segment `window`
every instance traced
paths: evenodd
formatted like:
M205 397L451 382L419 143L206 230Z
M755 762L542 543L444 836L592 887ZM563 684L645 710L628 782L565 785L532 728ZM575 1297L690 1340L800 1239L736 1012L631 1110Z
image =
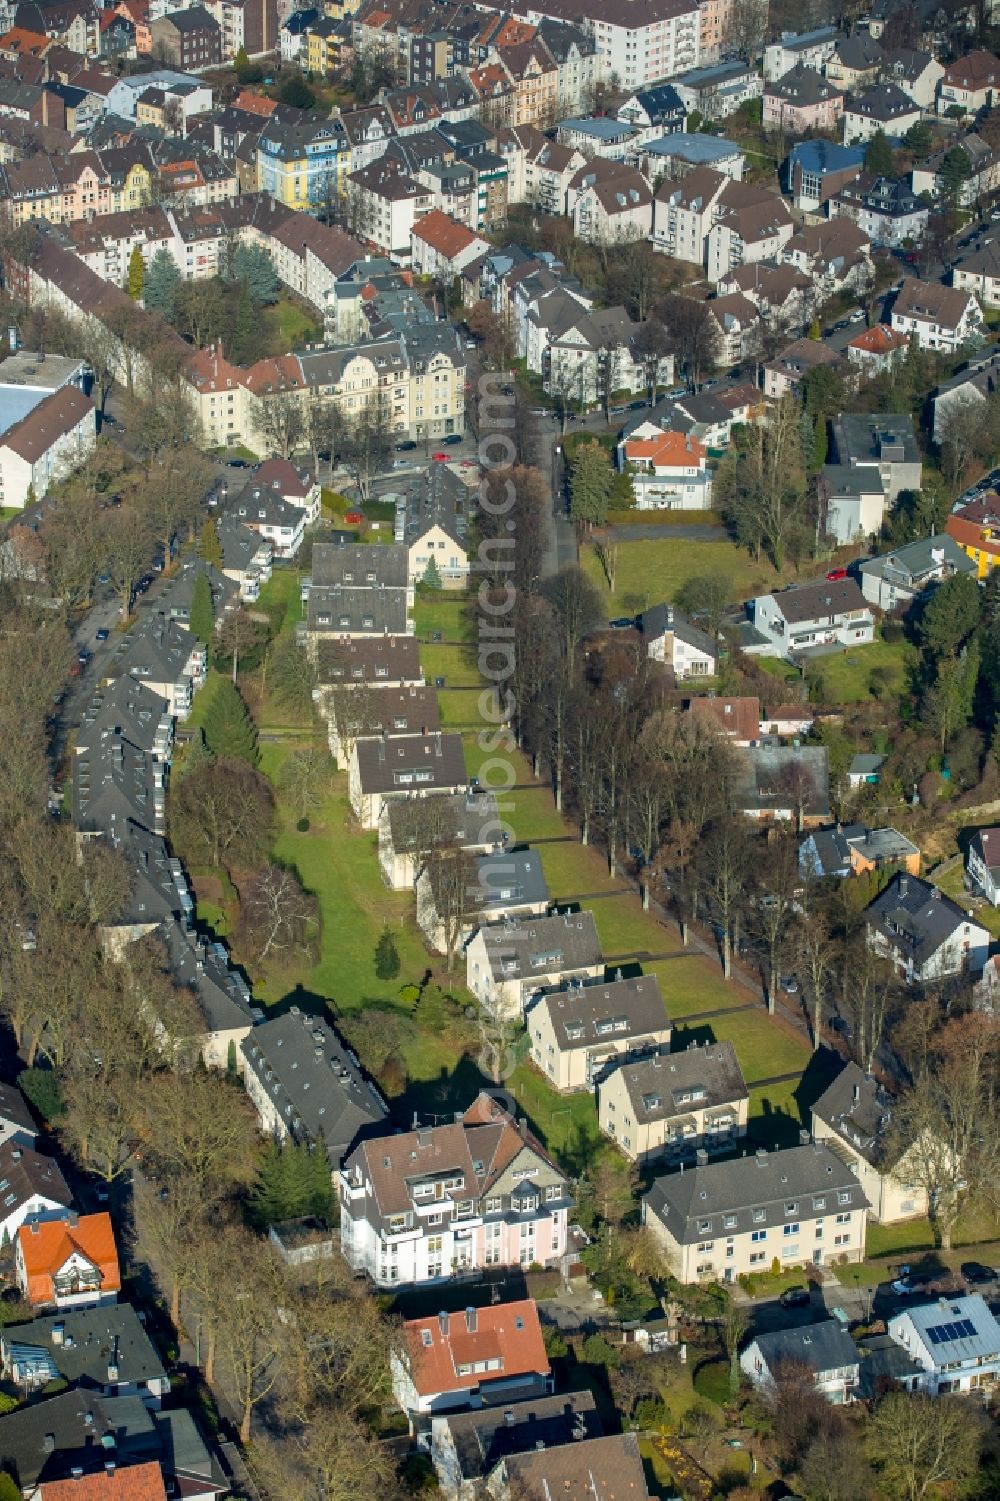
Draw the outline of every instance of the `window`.
M852 1196L850 1191L839 1191L837 1197L838 1204L845 1205L850 1204Z
M798 1234L800 1229L799 1223L792 1223L784 1225L783 1229L784 1237L791 1237Z
M836 1223L840 1225L850 1224L852 1217L850 1213L839 1213L836 1217Z
M784 1208L785 1216L794 1215L797 1211L797 1203L793 1201L785 1204Z
M757 1265L761 1263L765 1260L766 1254L765 1252L760 1251L758 1252L750 1252L749 1261L751 1265Z
M724 1218L724 1228L729 1229L735 1228L737 1224L737 1216L733 1215L726 1215Z
M710 1241L705 1241L698 1244L697 1249L699 1253L710 1252L714 1247L714 1241L708 1240Z
M761 1230L751 1232L751 1242L758 1243L764 1241L767 1234L766 1230Z
M752 1219L754 1223L764 1223L766 1216L764 1208L755 1208L752 1212Z

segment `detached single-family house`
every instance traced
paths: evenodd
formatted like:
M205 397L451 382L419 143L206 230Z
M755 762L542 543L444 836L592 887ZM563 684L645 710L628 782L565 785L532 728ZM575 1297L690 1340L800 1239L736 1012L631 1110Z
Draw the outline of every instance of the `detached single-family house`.
M941 1396L992 1388L1000 1375L1000 1324L980 1294L963 1296L943 1296L935 1301L905 1308L887 1321L887 1332L920 1369L905 1382L906 1389Z
M896 297L891 312L891 325L894 330L907 336L914 335L921 347L947 354L954 354L965 344L981 336L983 316L979 301L972 292L935 283L922 282L914 278L906 278Z
M886 55L882 68L882 78L895 84L923 110L933 111L939 83L945 72L944 66L934 57L933 53L908 47L900 47Z
M776 401L789 394L798 395L803 381L812 370L821 366L843 367L843 357L821 341L804 338L799 338L791 343L777 355L764 364L764 392L767 397Z
M306 527L312 526L319 519L321 507L321 487L315 475L309 470L299 466L288 460L275 456L264 461L253 472L253 482L256 486L271 490L287 503L304 511Z
M966 851L965 868L965 887L981 895L993 906L1000 904L1000 827L978 829L973 836Z
M431 212L416 220L411 231L411 267L416 274L435 278L447 286L468 265L490 251L491 245L465 225L436 207Z
M560 1093L593 1089L599 1077L615 1059L638 1057L668 1050L671 1028L655 974L622 979L619 974L616 979L572 979L555 991L543 991L527 1004L525 1018L534 1063Z
M443 1312L431 1317L404 1322L401 1348L390 1359L394 1398L410 1421L412 1430L427 1432L429 1416L446 1410L488 1407L551 1394L553 1384L536 1305L532 1298L480 1308L471 1306L458 1313Z
M707 466L707 448L697 438L669 430L651 438L629 438L618 445L618 467L631 476L636 509L711 509L712 476Z
M745 816L761 822L791 822L800 834L806 826L820 824L830 819L828 752L825 746L794 745L786 746L765 743L746 747L733 746L734 783L733 792L734 803Z
M575 1439L567 1444L515 1454L502 1461L490 1478L490 1494L504 1496L519 1494L534 1497L586 1501L587 1497L625 1498L629 1501L651 1501L638 1436L635 1431L611 1436Z
M833 1405L843 1405L853 1400L858 1386L860 1373L860 1356L858 1348L845 1326L838 1319L827 1319L804 1327L780 1329L755 1335L740 1356L740 1366L753 1385L766 1391L773 1386L783 1366L805 1367L812 1375L817 1391Z
M990 933L938 888L919 878L900 873L866 910L868 941L875 950L889 960L898 974L909 983L923 984L963 974L982 971L989 953Z
M931 211L927 203L915 193L908 178L875 177L871 172L861 172L837 189L828 200L829 217L848 217L864 231L874 245L896 247L921 239Z
M542 989L565 986L568 981L602 979L606 967L592 912L584 910L578 912L554 913L523 920L512 918L500 923L481 926L466 948L466 974L468 987L481 1003L499 1016L520 1018L529 1000Z
M731 1283L741 1274L768 1269L776 1259L781 1267L863 1260L868 1203L862 1187L841 1158L825 1143L809 1142L794 1147L716 1163L699 1162L694 1168L658 1178L642 1202L642 1220L660 1240L680 1281L688 1283L709 1280Z
M431 1416L430 1454L442 1493L454 1501L480 1501L486 1480L509 1456L576 1443L603 1435L603 1426L591 1391L577 1392L504 1402L467 1411L445 1412Z
M868 601L886 611L908 607L916 596L928 588L958 573L976 574L976 564L947 532L900 546L893 551L857 563L856 568L862 592Z
M670 667L678 681L715 676L718 659L718 644L711 636L697 627L672 605L659 604L644 612L640 618L640 627L649 657Z
M0 1145L5 1145L9 1142L33 1148L36 1143L38 1132L34 1119L22 1094L16 1083L8 1082L0 1082Z
M118 1255L109 1214L105 1212L82 1216L67 1210L59 1219L35 1220L19 1229L15 1245L15 1264L19 1284L26 1299L34 1309L51 1308L61 1309L116 1302L121 1285Z
M170 1380L151 1340L130 1303L86 1308L74 1308L24 1324L5 1326L0 1337L0 1360L4 1377L26 1392L37 1392L55 1380L96 1392L103 1396L136 1396L155 1409L170 1391Z
M629 1158L643 1166L651 1162L694 1162L697 1150L722 1151L747 1134L749 1093L731 1041L692 1046L677 1053L658 1053L650 1057L616 1063L597 1082L597 1102L600 1127Z
M688 701L686 708L692 719L723 735L737 745L748 745L760 738L761 728L760 701L756 696L725 698L714 696L699 696Z
M855 366L868 378L891 369L902 363L909 345L908 335L893 330L889 325L880 323L864 329L848 341L845 352L851 365Z
M386 885L393 890L412 889L428 854L437 846L461 849L473 854L485 854L503 845L506 827L499 815L495 794L478 788L450 796L442 794L430 799L418 797L385 800L379 820L379 866Z
M964 115L975 115L982 109L991 107L1000 93L1000 59L986 50L976 49L946 66L938 85L937 109L939 114L947 114L953 109Z
M429 734L385 735L355 740L348 768L348 794L352 808L363 829L377 829L384 803L390 798L464 792L468 784L461 735L436 732Z
M452 1281L457 1273L471 1273L498 1266L559 1266L566 1251L568 1220L574 1203L566 1177L529 1131L525 1122L514 1117L501 1101L482 1091L466 1112L456 1121L363 1141L352 1152L340 1173L341 1250L349 1266L382 1288Z
M28 1222L62 1216L72 1204L73 1196L54 1158L42 1154L16 1140L9 1140L0 1145L0 1246L12 1242L19 1229Z
M426 865L415 883L417 923L431 947L442 954L449 949L449 935L459 940L452 947L462 947L479 925L511 917L527 918L544 914L549 907L549 892L538 851L521 849L497 851L483 856L472 856L467 868L465 912L458 912L455 894L439 889L446 874L433 865Z
M927 1214L927 1190L912 1183L905 1164L892 1151L891 1121L893 1101L874 1077L864 1073L854 1061L847 1063L812 1108L812 1131L815 1141L829 1141L854 1171L869 1201L870 1214L881 1223L892 1223Z
M799 869L806 879L842 879L895 865L915 876L919 876L921 857L919 848L893 828L871 829L862 824L838 824L833 828L813 830L801 843L798 852Z
M758 597L750 602L749 610L754 628L768 640L769 648L791 660L796 652L819 646L856 646L873 641L874 623L869 606L856 582L848 578L841 580L823 580L817 583L793 587Z

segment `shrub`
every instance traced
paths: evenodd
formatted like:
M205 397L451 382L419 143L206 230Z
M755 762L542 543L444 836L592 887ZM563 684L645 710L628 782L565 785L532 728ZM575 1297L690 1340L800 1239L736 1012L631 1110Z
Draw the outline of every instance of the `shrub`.
M62 1118L64 1110L58 1079L55 1073L47 1069L31 1068L22 1072L17 1081L22 1092L44 1120L51 1125L57 1124Z
M656 1430L670 1426L671 1419L669 1410L663 1400L658 1398L643 1398L637 1403L633 1419L634 1426L637 1430L644 1431Z
M310 827L310 819L304 816L297 820L296 826L297 832L304 833L308 831Z
M545 1324L542 1329L544 1346L546 1354L550 1360L565 1358L568 1353L568 1344L560 1329L555 1324Z
M13 1394L0 1392L0 1415L5 1415L13 1411L21 1405L20 1399Z
M727 1361L711 1361L700 1365L693 1375L693 1385L698 1396L725 1408L730 1399L730 1368Z
M620 1353L602 1334L595 1334L587 1337L583 1342L582 1352L585 1364L600 1365L608 1369L617 1369L620 1363Z

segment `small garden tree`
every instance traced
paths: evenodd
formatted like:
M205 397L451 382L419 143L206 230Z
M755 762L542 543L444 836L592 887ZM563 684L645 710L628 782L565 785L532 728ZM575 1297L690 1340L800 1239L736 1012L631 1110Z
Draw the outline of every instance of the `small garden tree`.
M374 965L377 978L383 981L388 981L396 978L400 971L400 961L398 951L392 934L386 925L379 938L375 948Z

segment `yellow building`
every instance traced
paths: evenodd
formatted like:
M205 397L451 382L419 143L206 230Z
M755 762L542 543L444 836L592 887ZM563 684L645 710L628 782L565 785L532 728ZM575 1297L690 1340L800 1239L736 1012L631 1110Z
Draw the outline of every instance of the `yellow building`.
M334 199L343 192L350 161L350 144L340 118L319 121L287 122L271 118L259 140L257 150L258 180L260 189L292 209L306 210Z
M346 53L351 49L351 30L349 21L328 16L312 25L307 33L307 68L311 74L327 75L339 69L346 60Z

